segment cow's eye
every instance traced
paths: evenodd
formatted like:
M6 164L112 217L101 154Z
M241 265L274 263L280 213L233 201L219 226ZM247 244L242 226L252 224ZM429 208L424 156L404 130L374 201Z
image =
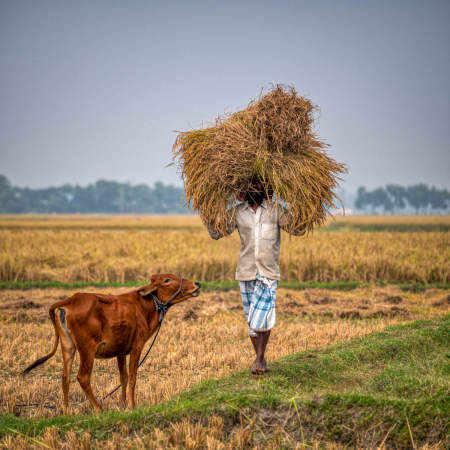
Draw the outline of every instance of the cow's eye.
M164 281L165 283L169 283L173 280L169 279L165 279Z

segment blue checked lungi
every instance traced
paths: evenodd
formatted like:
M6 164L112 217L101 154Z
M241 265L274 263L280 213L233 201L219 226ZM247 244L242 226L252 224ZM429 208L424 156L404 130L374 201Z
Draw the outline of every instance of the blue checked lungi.
M248 332L251 337L256 337L258 331L266 331L272 329L276 324L275 305L277 284L277 280L272 280L257 274L255 280L245 281L239 281L240 288L243 306L248 325Z

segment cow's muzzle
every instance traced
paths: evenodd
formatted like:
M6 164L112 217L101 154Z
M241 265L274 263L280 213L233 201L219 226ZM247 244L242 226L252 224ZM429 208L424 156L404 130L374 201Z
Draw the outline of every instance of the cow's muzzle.
M199 295L200 293L201 283L199 282L195 282L196 289L192 292L192 296L194 296L194 297Z

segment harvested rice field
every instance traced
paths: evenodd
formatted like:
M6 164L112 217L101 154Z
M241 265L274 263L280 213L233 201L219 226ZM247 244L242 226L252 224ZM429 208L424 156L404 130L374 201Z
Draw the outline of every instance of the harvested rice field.
M386 382L375 373L390 364L373 361L368 365L361 356L348 373L362 377L359 381L325 375L314 364L314 355L357 344L392 326L439 322L450 313L448 218L348 218L340 218L327 228L302 239L283 236L280 265L283 280L297 282L353 281L367 283L349 290L279 287L277 294L277 324L271 336L266 356L271 370L265 382L249 374L253 357L244 319L239 292L232 283L224 290L213 283L232 281L239 243L237 235L217 241L211 240L196 217L84 217L1 217L0 222L0 281L13 283L0 291L0 418L7 425L0 427L0 448L342 448L349 443L353 446L408 448L411 442L408 426L419 448L446 448L445 427L437 411L426 424L415 419L413 403L389 403L392 399L415 396L439 405L438 399L449 390L448 373L436 363L424 362L417 371L418 381L430 373L428 382L421 384L412 378L417 369L390 369L402 387L386 395ZM212 283L202 294L170 309L154 349L138 373L136 413L121 411L118 393L101 403L109 413L94 415L76 379L78 361L76 356L72 374L69 417L62 417L61 358L60 349L52 359L23 378L19 374L32 361L50 351L54 334L48 315L49 305L74 293L76 289L48 288L19 289L21 282L86 282L81 292L124 293L135 287L89 286L89 282L146 282L152 273L165 271ZM313 369L294 371L295 386L289 395L295 403L276 400L278 393L289 389L277 380L275 389L269 381L280 374L280 364L299 352ZM95 361L92 383L96 397L101 398L119 383L116 360ZM373 419L360 419L372 406L364 404L358 388L373 377L374 400L385 402L371 412ZM340 424L326 425L329 417L337 415L337 396L329 411L324 411L330 395L341 395L354 406L339 406L339 411L355 411ZM401 283L420 283L421 289L406 290ZM211 411L204 406L213 395L218 396ZM263 392L265 396L256 409L251 402ZM246 385L255 387L251 394L240 394ZM173 405L171 414L167 413L164 405ZM425 359L414 356L414 365ZM192 414L179 412L192 407ZM327 371L340 366L335 361ZM411 225L414 231L404 231Z
M0 219L0 281L25 282L34 281L85 282L123 282L148 280L152 273L164 272L179 274L188 278L214 282L234 280L235 265L240 242L237 233L217 241L212 240L196 216L151 217L65 216L53 218L49 216L7 216ZM291 237L283 233L280 260L281 278L286 281L346 282L431 283L450 283L450 234L447 230L450 225L450 218L444 217L425 217L421 222L417 218L397 217L375 218L371 223L368 218L340 218L328 226L305 237Z
M249 367L253 361L251 344L248 338L238 290L203 294L171 309L161 331L158 343L147 364L140 369L137 396L139 404L157 404L207 378L218 378ZM269 362L294 352L323 347L380 330L386 326L420 318L429 318L450 311L450 296L435 288L420 294L405 293L396 288L370 288L344 292L330 292L318 289L302 291L279 289L277 299L277 326L272 336L267 355ZM60 351L48 362L25 378L17 376L29 363L50 351L54 336L54 331L46 312L51 304L69 295L66 291L55 289L44 290L14 291L0 291L0 318L1 322L0 345L2 351L0 362L0 396L1 410L31 417L50 416L61 412L60 374L62 366ZM118 384L118 373L115 360L96 360L94 383L98 397L106 394ZM72 391L73 414L90 413L90 406L76 380L77 367L74 363ZM118 396L103 403L106 409L119 408ZM124 293L130 288L106 289L104 293ZM20 407L21 404L31 404L33 407Z

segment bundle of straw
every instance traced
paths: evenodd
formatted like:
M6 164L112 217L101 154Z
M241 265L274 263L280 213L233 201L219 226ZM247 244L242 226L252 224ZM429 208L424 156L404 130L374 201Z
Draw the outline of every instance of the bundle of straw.
M335 206L334 202L337 198L333 191L338 185L339 175L346 171L344 164L340 164L326 154L325 149L328 145L321 141L313 130L315 107L308 99L298 96L293 87L277 85L256 101L252 101L245 110L217 118L210 127L178 133L173 148L174 158L178 163L185 186L186 199L200 215L203 221L224 234L237 206L236 198L252 179L259 178L273 204L280 204L289 216L290 232L304 227L309 231L325 222L329 210Z

